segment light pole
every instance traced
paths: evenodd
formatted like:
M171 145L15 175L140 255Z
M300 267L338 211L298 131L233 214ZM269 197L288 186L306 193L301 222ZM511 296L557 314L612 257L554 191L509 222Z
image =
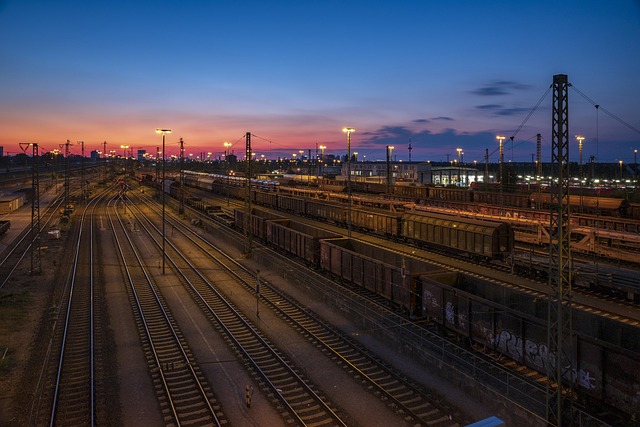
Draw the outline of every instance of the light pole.
M620 172L620 179L622 182L623 174L623 160L619 160Z
M395 146L387 146L386 149L386 165L387 189L387 193L390 194L391 192L392 175L391 168L391 164L392 154L394 147Z
M227 200L227 206L229 206L230 200L229 202L229 197L230 175L230 163L228 157L228 152L229 146L230 148L232 144L229 142L224 142L225 152L226 173L227 177L227 184L226 188Z
M503 136L498 135L500 136L496 136L496 138L499 142L499 174L500 186L502 189L503 183L503 143L504 139L507 139Z
M324 154L326 147L327 146L321 145L319 147L321 151L321 159L319 163L318 161L318 176L321 176L321 163L324 164Z
M637 167L638 169L637 160L637 156L638 150L636 149L634 149L634 176L637 175L638 172Z
M165 136L167 133L171 133L171 129L165 129L157 128L156 133L162 134L162 181L161 185L162 203L162 274L165 275L165 246L166 242L165 227L165 155Z
M578 140L579 146L579 166L580 178L582 181L583 175L583 142L585 138L584 136L580 135L576 135L576 139Z
M127 157L126 154L126 150L130 147L127 145L122 145L119 147L123 149L123 168L126 175L126 166L127 162L126 161Z
M461 160L462 148L456 148L457 153L458 157L458 185L461 186Z
M348 212L347 221L348 233L348 237L351 238L351 133L355 132L355 129L350 127L345 127L342 131L347 133L348 152L347 159L347 181L348 203Z

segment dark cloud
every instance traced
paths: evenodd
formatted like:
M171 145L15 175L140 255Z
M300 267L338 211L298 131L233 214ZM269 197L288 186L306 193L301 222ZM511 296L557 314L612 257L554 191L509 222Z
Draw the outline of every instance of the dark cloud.
M524 84L520 83L511 81L496 81L485 85L479 88L469 91L473 94L481 96L494 96L507 95L512 93L518 90L526 90L531 86Z
M514 107L508 108L502 105L498 104L482 104L484 105L479 105L475 107L477 110L488 111L497 116L507 116L518 115L523 114L529 111L531 109L519 107Z
M485 104L483 105L479 105L475 107L476 109L483 110L493 110L491 111L499 110L503 108L503 106L498 104Z
M427 119L416 119L411 122L416 123L428 123L431 121Z
M447 116L437 116L439 117L435 117L431 119L434 120L449 121L453 121L456 120L452 118Z

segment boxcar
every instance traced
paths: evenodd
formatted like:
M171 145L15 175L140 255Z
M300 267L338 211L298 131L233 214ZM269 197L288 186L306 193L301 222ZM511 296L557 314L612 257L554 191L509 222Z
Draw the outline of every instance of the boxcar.
M452 216L414 210L404 214L402 218L402 226L401 233L402 237L420 244L431 244L465 253L471 255L491 259L499 259L510 253L513 240L513 231L508 224Z
M299 214L305 214L305 207L306 199L299 197L291 196L282 194L278 194L278 208L282 210L287 212L291 212Z
M197 180L196 188L208 191L212 191L212 187L214 180L214 178L209 176L199 176Z
M320 239L333 238L342 237L339 235L325 230L287 219L266 220L267 241L286 252L302 259L312 266L316 268L320 267Z
M372 208L351 208L351 221L353 228L371 231L377 234L388 236L399 236L399 226L401 214L391 212Z
M266 191L254 191L253 201L258 204L265 206L274 207L278 207L278 195L276 192Z
M305 214L311 217L325 220L326 222L333 223L337 225L344 225L346 222L346 214L347 210L344 204L315 199L310 199L306 201L306 209Z
M369 290L400 306L403 311L411 315L419 315L422 311L421 292L418 277L441 269L428 263L403 256L380 247L346 238L322 239L320 245L321 252L320 261L321 268L331 273L346 282Z
M264 241L267 239L267 231L266 221L273 219L284 219L283 217L264 210L253 208L251 212L249 220L250 224L250 229L253 235ZM234 209L234 225L241 230L245 230L245 223L247 212L243 209Z

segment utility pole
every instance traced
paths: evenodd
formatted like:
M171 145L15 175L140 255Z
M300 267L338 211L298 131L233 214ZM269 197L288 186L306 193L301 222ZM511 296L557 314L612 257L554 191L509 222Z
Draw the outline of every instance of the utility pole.
M159 172L160 164L160 148L158 145L156 148L156 159L155 176L155 180L157 188L160 188L160 192L162 189L160 186ZM157 196L160 196L160 193L157 193Z
M391 194L392 177L391 166L392 150L395 148L392 146L387 146L386 149L386 158L387 180L387 194Z
M246 158L247 166L246 164L247 184L245 204L246 211L244 221L244 227L246 240L245 257L250 259L252 255L252 226L253 222L251 218L252 203L251 202L251 156L252 158L251 149L251 133L247 131L245 136L246 142Z
M569 400L564 396L565 380L569 389L572 382L573 338L571 310L572 306L572 262L570 250L570 233L569 186L570 182L569 167L568 92L569 85L567 75L562 74L553 76L552 135L552 174L559 180L555 191L551 193L549 271L548 322L548 354L550 368L548 372L546 412L548 422L557 426L565 426L565 417L570 413L570 409L566 404Z
M85 201L86 199L86 193L85 172L85 166L84 162L85 160L84 141L79 141L76 143L81 145L81 196L81 201Z
M411 142L411 138L409 138L408 153L409 151L409 163L411 163L412 155L411 157L412 147Z
M69 203L69 188L70 184L69 167L69 146L73 145L68 139L65 144L61 144L59 145L62 150L63 146L65 149L65 164L64 187L64 213L67 214L71 209Z
M489 155L488 148L485 149L485 154L484 158L485 162L485 167L484 178L485 190L486 190L489 178Z
M18 143L25 154L27 149L30 145L32 148L32 190L33 194L32 201L32 211L30 237L31 245L30 244L31 264L31 275L37 275L41 274L41 259L39 237L40 239L40 220L39 197L39 179L38 162L39 152L37 143Z
M542 176L542 157L541 152L542 154L541 147L541 134L538 133L536 136L536 140L537 160L537 168L536 172L538 179Z
M180 143L180 201L179 214L184 214L184 172L183 174L184 168L184 143L181 137L179 141Z
M106 167L107 159L106 161L107 157L106 151L107 141L103 141L103 151L102 168L101 166L102 173L102 177L103 185L106 181L106 172L107 165Z

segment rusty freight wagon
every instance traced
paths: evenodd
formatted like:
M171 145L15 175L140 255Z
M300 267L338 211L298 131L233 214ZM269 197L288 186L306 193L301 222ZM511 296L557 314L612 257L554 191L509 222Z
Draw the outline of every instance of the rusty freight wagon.
M421 292L419 277L441 269L437 266L398 254L377 246L346 238L320 240L320 267L345 282L365 288L385 298L401 307L402 311L413 316L421 314Z
M302 259L315 268L320 267L320 239L335 238L341 237L340 235L315 227L287 219L275 219L266 221L267 242L285 251L286 252Z
M251 224L249 229L253 235L264 241L267 239L267 228L266 221L273 219L284 219L283 217L261 209L252 209L248 219L247 218L247 213L245 209L234 209L234 226L240 230L245 230L245 220Z

